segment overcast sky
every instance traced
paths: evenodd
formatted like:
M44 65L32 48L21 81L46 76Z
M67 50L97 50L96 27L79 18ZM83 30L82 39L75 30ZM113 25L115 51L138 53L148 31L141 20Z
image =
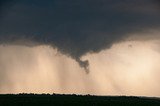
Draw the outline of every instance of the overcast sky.
M34 58L38 58L34 53L39 53L44 50L46 47L39 49L41 51L31 50L33 49L40 46L40 47L45 45L51 47L51 49L56 50L61 54L71 59L77 63L84 71L88 72L97 69L93 68L93 62L91 58L88 57L93 54L102 55L101 52L108 50L115 52L120 52L114 50L113 46L118 44L127 45L128 48L124 50L123 46L119 47L121 52L123 50L130 54L129 50L133 47L132 41L136 41L135 45L137 47L134 52L140 54L144 52L140 50L144 47L146 51L146 49L150 48L150 45L156 45L152 49L159 52L158 45L159 47L160 31L159 33L160 25L160 4L159 0L0 0L0 45L10 45L6 47L0 47L1 50L0 55L0 64L2 68L0 70L2 74L0 76L4 78L0 78L6 81L7 73L3 70L11 70L7 68L9 64L6 59L4 63L4 54L7 58L10 54L11 57L7 59L14 61L18 61L14 53L21 55L22 63L29 65L28 60L23 60L26 56L25 52L29 53L33 60L34 65L37 64ZM142 44L146 41L148 46L143 46L139 49L137 44ZM115 70L119 70L119 66L115 66L115 61L111 60L114 65L110 65L118 68ZM148 55L152 57L151 54L154 52L151 50ZM109 55L110 58L112 58L116 55ZM76 71L82 69L72 68ZM116 61L120 61L120 57L119 56ZM94 64L99 64L99 60ZM16 65L12 64L11 66L13 67ZM15 71L16 70L20 67L16 67ZM24 47L22 50L20 46ZM46 55L48 59L48 54L44 54ZM40 55L43 57L44 59L44 55ZM89 56L84 59L85 56ZM6 76L2 75L5 73ZM54 62L53 62L55 64L59 64ZM1 86L2 81L0 81ZM30 70L34 70L33 68Z
M34 41L40 44L48 44L57 47L61 52L70 56L76 60L82 67L87 68L88 62L82 62L80 59L81 56L89 52L98 52L102 50L110 47L113 43L121 41L125 39L128 35L128 33L142 32L148 30L159 28L160 24L160 11L159 4L158 0L46 0L1 0L0 17L0 42L5 43L12 43L17 41L15 40L29 40ZM27 45L35 45L33 44L27 43Z

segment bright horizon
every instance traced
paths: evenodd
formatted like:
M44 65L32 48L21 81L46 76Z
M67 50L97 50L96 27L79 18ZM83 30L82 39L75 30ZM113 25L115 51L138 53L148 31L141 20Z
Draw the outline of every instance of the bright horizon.
M89 53L82 57L83 60L89 60L90 65L89 67L90 73L86 74L84 69L80 67L76 61L62 54L55 49L49 46L45 45L38 46L34 47L20 46L12 45L0 46L0 63L1 69L0 73L1 79L0 86L0 93L60 93L81 94L104 95L122 95L145 96L160 96L159 73L160 65L159 67L160 57L160 53L158 45L157 45L160 41L158 40L151 40L147 41L128 41L122 42L115 44L109 49L104 50L98 53Z

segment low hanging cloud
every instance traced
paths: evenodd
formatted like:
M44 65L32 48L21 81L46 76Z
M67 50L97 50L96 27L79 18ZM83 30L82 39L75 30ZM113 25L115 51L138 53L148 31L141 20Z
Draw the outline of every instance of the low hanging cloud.
M43 45L31 47L26 46L22 45L8 45L6 46L0 45L0 93L52 93L58 93L83 94L106 95L118 95L151 96L155 96L160 97L160 83L159 85L160 77L160 65L159 67L160 59L160 40L148 40L146 41L127 41L115 44L109 49L104 50L98 53L89 53L82 58L89 60L90 64L90 74L86 74L79 66L75 60L67 56L62 54L55 49L47 45Z
M34 46L46 44L58 49L62 53L67 55L74 59L78 62L80 66L89 71L88 67L89 63L88 60L81 60L81 57L90 52L98 52L107 48L110 48L114 43L122 41L129 37L130 33L145 32L149 30L156 29L160 28L160 11L159 4L158 0L122 0L124 1L116 0L49 0L45 1L39 0L2 0L0 3L0 40L1 44L14 44L30 46Z

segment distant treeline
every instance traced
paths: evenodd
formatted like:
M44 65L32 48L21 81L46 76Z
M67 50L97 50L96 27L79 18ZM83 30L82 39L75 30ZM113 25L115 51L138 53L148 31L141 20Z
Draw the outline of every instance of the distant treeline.
M88 105L95 106L95 105L99 106L103 105L108 106L160 106L160 98L139 97L129 96L101 96L83 95L79 95L71 94L73 95L59 94L27 94L23 93L21 94L1 94L0 97L0 106L45 106L49 105L58 106L67 106L65 105L76 106L80 105L83 106Z

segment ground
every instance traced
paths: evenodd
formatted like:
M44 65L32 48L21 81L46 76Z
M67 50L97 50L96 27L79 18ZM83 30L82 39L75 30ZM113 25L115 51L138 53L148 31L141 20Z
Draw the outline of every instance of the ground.
M83 95L85 96L79 95L66 95L52 94L54 95L46 94L20 94L16 95L10 94L6 94L8 95L0 95L0 106L39 106L56 105L61 106L68 105L73 106L82 105L82 106L86 105L90 105L94 106L96 105L101 106L99 105L112 106L117 106L115 105L122 106L160 106L160 98L139 97L135 97L119 96L99 96Z

